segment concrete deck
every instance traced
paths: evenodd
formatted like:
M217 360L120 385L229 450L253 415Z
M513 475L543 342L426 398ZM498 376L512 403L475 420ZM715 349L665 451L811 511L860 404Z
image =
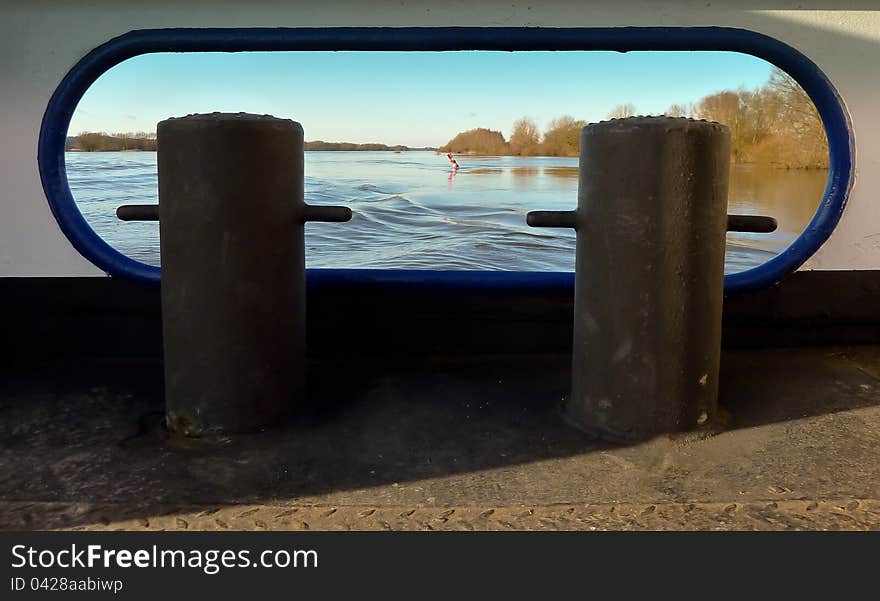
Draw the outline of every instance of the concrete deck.
M260 434L204 440L170 438L162 426L161 367L158 363L100 363L13 367L0 384L0 529L385 529L880 529L880 347L858 347L724 352L722 363L722 402L728 419L714 436L661 437L640 445L616 446L595 442L562 423L557 407L567 388L568 357L522 357L407 365L364 364L359 360L314 366L309 405L294 422Z

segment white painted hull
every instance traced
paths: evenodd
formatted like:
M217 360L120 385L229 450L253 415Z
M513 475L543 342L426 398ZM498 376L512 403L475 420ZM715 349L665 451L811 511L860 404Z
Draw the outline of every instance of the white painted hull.
M81 256L61 231L47 201L37 162L38 135L49 99L67 73L94 48L126 32L143 29L191 27L305 27L372 26L575 27L650 26L676 27L719 26L745 29L771 36L793 47L815 63L839 92L852 125L855 167L845 212L832 236L801 269L828 270L871 270L880 268L880 206L875 199L880 191L880 126L876 121L880 58L880 10L828 9L829 2L743 1L696 3L689 0L672 0L661 5L647 1L585 2L551 1L531 4L504 2L332 2L215 2L210 4L182 1L174 2L3 2L0 24L0 104L2 108L0 170L0 277L95 276L104 272Z

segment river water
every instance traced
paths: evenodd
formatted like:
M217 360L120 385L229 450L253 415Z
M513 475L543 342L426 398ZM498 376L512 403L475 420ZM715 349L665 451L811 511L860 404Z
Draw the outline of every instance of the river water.
M525 214L531 210L570 210L577 205L577 158L548 157L459 157L461 169L452 175L445 155L412 151L404 152L306 152L305 198L311 204L343 204L353 209L353 221L343 224L306 224L307 267L468 270L573 271L575 232L563 229L535 229L525 226ZM119 222L114 211L120 205L157 203L157 173L155 152L68 152L66 158L69 183L80 210L96 232L117 249L131 257L153 265L159 265L158 223ZM758 265L787 247L808 223L820 201L828 173L824 171L788 171L748 166L732 167L729 213L772 215L780 224L774 234L728 234L726 272L730 273Z

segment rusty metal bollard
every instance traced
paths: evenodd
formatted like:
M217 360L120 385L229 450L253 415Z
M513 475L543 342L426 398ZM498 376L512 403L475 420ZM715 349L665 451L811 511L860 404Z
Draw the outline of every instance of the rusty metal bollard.
M529 212L527 224L537 227L568 227L577 229L572 384L564 415L577 427L602 438L621 441L641 440L660 433L690 430L711 424L717 412L725 242L725 230L773 231L775 219L726 215L731 140L727 126L684 118L636 117L591 124L581 133L578 210Z
M305 267L304 224L308 221L348 221L352 214L348 208L311 206L304 203L304 144L302 127L294 121L266 116L212 113L168 119L158 124L159 217L161 246L166 418L169 429L190 436L259 430L286 417L292 403L304 394L305 354ZM131 206L117 209L120 219L156 218L155 207Z

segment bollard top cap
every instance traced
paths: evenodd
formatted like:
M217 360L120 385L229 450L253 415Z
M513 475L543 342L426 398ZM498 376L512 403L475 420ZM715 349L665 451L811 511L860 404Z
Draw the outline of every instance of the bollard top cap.
M242 112L232 113L214 112L210 113L195 113L180 117L171 117L159 122L159 127L170 125L178 126L195 125L223 125L244 124L248 125L267 124L289 127L302 131L301 124L290 119L278 118L268 114L260 115Z
M623 118L617 118L590 124L583 128L584 133L596 131L628 131L633 129L646 127L653 128L661 128L667 130L691 130L695 129L706 130L714 130L722 133L730 130L727 126L714 121L710 121L685 117L651 116L634 116Z

